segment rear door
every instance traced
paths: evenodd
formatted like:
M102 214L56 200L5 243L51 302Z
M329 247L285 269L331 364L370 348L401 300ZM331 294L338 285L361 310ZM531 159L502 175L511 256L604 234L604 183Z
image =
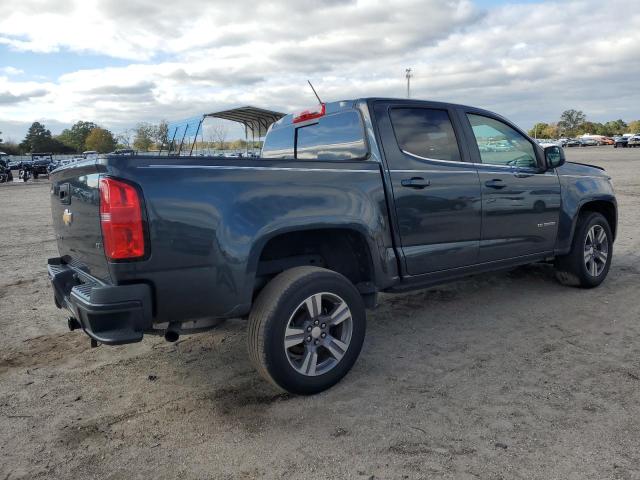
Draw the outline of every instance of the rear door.
M406 272L410 275L417 275L471 265L477 261L481 228L481 215L480 206L481 194L478 176L475 166L468 162L468 155L459 135L459 128L453 111L445 105L426 102L376 102L374 109L393 191L394 202L402 251L404 255Z
M559 179L555 170L543 171L540 151L528 137L501 118L485 112L461 109L459 113L469 138L472 158L477 165L482 191L482 233L479 255L479 262L488 262L553 251L556 240L561 199Z

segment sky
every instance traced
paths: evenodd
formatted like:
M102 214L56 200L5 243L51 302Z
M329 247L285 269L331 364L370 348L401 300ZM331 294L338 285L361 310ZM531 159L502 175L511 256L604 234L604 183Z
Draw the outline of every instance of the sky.
M155 0L22 0L0 2L0 130L5 140L20 141L32 121L41 121L55 134L78 120L93 121L118 133L140 122L172 121L235 106L252 105L291 113L314 105L315 99L306 82L309 78L324 101L371 96L404 97L406 93L405 67L412 67L412 97L474 105L498 112L528 129L537 121L553 122L568 108L583 110L592 121L640 119L640 0L520 1L488 0L290 0L259 2L252 0L159 2Z

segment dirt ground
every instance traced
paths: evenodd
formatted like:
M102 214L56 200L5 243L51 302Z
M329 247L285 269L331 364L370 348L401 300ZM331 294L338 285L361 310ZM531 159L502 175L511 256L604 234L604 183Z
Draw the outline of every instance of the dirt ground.
M46 274L46 258L57 255L49 209L49 183L0 185L0 480L43 478L99 479L349 478L358 479L471 478L494 479L640 479L640 150L595 147L567 150L568 158L605 166L613 178L620 206L620 225L611 272L602 287L590 291L559 286L548 265L536 265L508 272L473 278L415 293L383 297L379 308L369 314L368 333L360 359L350 374L336 387L320 395L303 398L276 394L252 369L245 353L245 323L239 320L230 321L214 332L182 337L175 345L153 336L136 345L92 349L85 334L67 331L65 313L55 308Z

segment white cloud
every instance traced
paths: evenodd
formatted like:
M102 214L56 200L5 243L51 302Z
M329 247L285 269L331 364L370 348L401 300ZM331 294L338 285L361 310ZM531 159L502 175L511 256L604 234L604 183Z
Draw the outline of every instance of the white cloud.
M404 96L404 68L411 65L415 74L412 85L414 96L476 105L496 110L527 126L537 120L555 120L565 108L579 108L595 119L640 118L640 90L636 86L640 71L640 12L623 0L604 2L592 0L511 5L482 12L468 0L324 1L255 2L247 0L208 2L185 0L168 5L152 0L49 1L25 0L17 5L0 4L0 42L18 49L42 52L63 51L99 53L132 60L129 66L75 71L61 76L54 82L21 82L0 76L0 102L5 99L0 118L26 122L39 118L52 118L66 123L80 119L93 120L116 129L141 121L179 118L242 104L253 104L291 111L314 103L305 81L310 78L327 101L362 96Z
M11 66L8 66L0 68L0 72L6 74L4 75L14 76L23 74L25 72L22 70Z

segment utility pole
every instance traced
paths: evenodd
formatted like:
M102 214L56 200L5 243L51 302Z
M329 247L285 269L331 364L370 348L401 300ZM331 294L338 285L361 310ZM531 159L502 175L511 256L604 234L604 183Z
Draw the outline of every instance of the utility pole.
M413 75L411 72L412 72L412 68L408 68L404 71L406 72L407 86L407 98L411 98L410 95L410 80Z

